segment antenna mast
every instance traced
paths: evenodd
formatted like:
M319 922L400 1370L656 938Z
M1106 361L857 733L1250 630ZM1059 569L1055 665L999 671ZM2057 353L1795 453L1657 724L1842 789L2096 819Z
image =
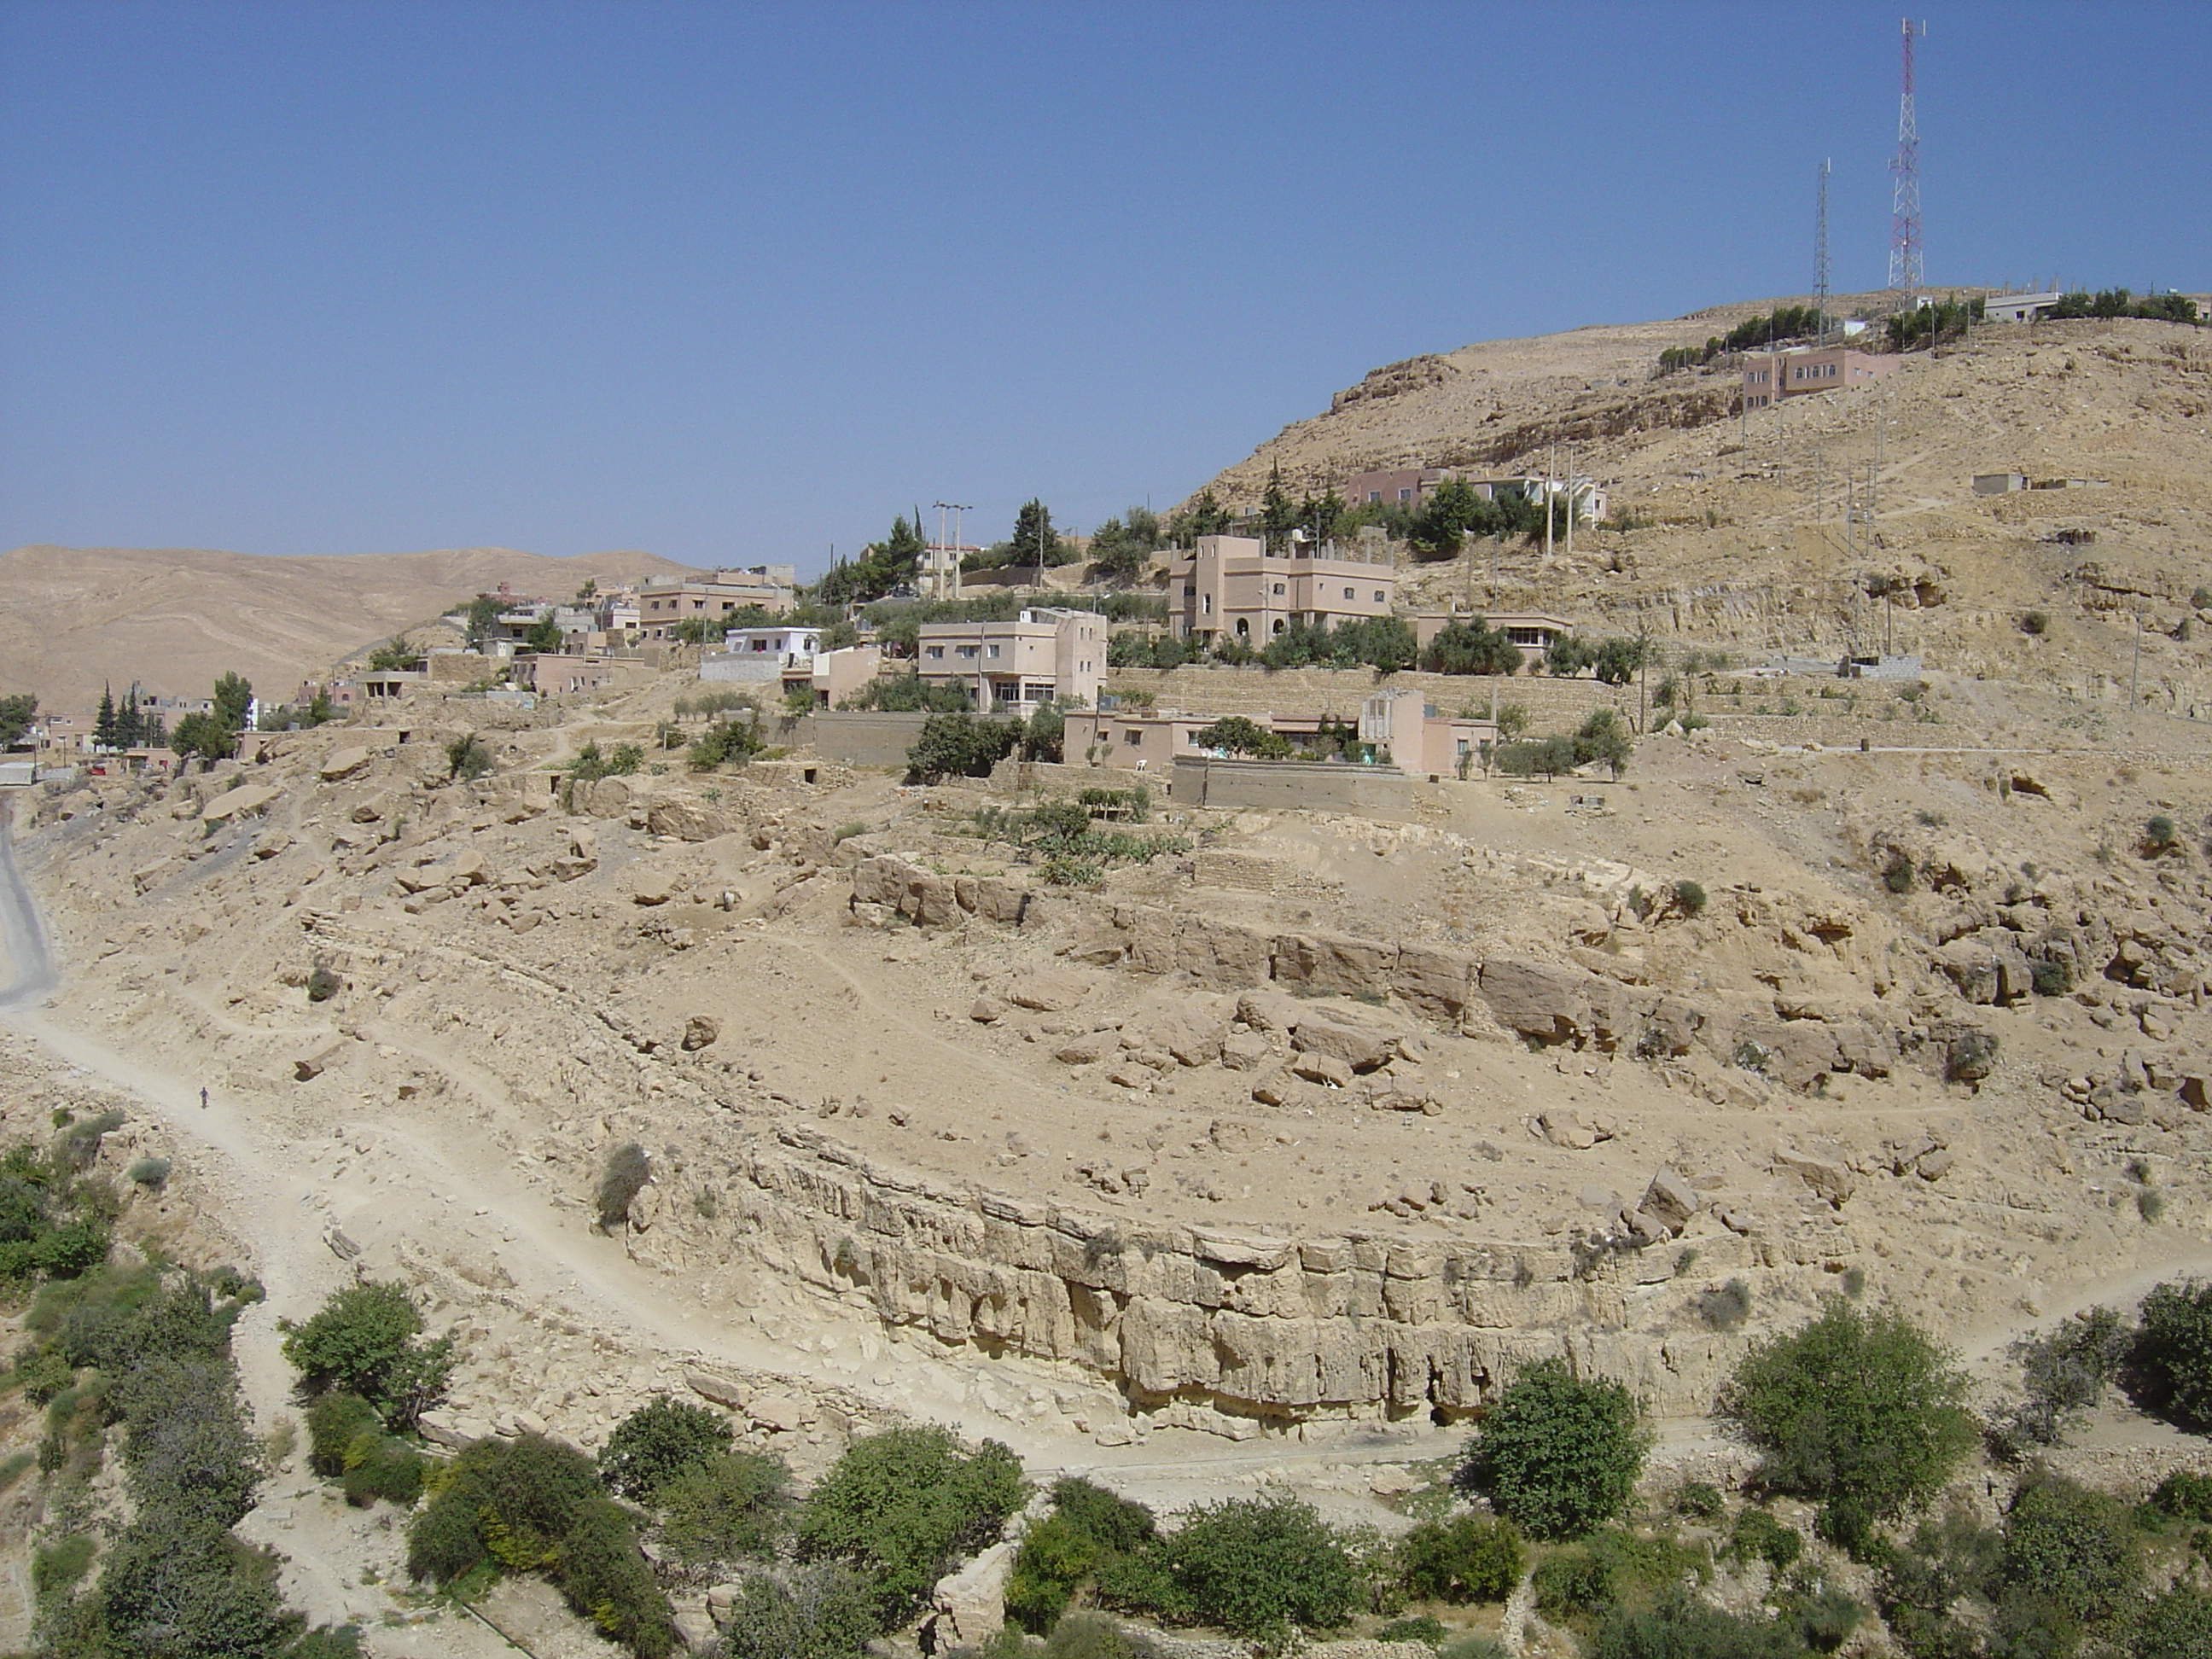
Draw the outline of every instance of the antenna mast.
M1815 262L1818 343L1825 348L1827 328L1831 280L1828 225L1828 185L1831 167L1830 161L1824 158L1818 173Z
M1901 20L1901 84L1897 152L1892 165L1893 185L1892 240L1887 286L1902 296L1905 307L1913 305L1924 282L1922 218L1917 157L1918 143L1914 92L1914 44L1917 34L1924 39L1926 26L1924 21L1917 26L1909 19Z

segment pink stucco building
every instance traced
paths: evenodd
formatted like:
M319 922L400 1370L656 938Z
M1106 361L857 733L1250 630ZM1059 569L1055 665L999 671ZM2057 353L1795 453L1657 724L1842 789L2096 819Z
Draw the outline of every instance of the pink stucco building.
M1208 641L1224 633L1259 646L1294 622L1331 627L1346 620L1391 615L1398 583L1395 568L1333 543L1316 552L1305 544L1295 544L1288 553L1270 553L1260 538L1218 536L1200 538L1194 549L1179 556L1170 566L1168 594L1171 625L1177 638Z

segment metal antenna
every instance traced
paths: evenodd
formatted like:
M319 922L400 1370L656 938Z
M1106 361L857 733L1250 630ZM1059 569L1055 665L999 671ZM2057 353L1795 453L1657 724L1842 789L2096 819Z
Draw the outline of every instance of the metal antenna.
M1901 20L1901 84L1897 152L1892 165L1893 185L1892 241L1888 273L1888 287L1902 295L1905 308L1912 306L1924 282L1922 216L1917 158L1918 143L1914 91L1914 42L1917 35L1925 38L1925 21L1917 26L1909 19Z
M1831 168L1830 160L1824 158L1818 173L1815 260L1818 344L1824 348L1828 324L1827 313L1831 285L1831 270L1828 228L1828 185Z

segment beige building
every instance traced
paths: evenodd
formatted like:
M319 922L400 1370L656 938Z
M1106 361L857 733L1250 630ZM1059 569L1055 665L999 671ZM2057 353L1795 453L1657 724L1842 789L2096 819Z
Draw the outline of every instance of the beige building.
M979 713L1005 708L1027 714L1048 700L1086 708L1096 704L1105 666L1107 629L1105 619L1097 613L1054 607L1023 610L1016 620L925 623L919 628L916 668L921 678L932 685L958 684L970 690Z
M1747 356L1742 372L1744 407L1753 410L1767 407L1789 398L1871 384L1893 372L1902 359L1894 356L1869 354L1843 346Z
M1462 755L1470 756L1470 768L1479 768L1482 744L1496 744L1497 728L1490 720L1443 717L1416 691L1389 691L1364 701L1357 735L1374 756L1410 774L1455 775ZM1212 754L1199 743L1197 736L1218 717L1183 712L1119 709L1067 715L1063 751L1070 764L1080 758L1088 764L1167 773L1176 758ZM1264 714L1253 717L1255 723L1303 748L1316 745L1324 726L1334 721L1328 714L1280 715Z
M1357 550L1328 543L1317 552L1304 543L1282 554L1269 553L1260 538L1219 536L1200 538L1194 550L1179 556L1170 566L1168 594L1170 623L1177 638L1208 641L1224 634L1260 646L1293 623L1334 627L1344 621L1391 615L1396 594L1396 573L1392 564L1371 561Z
M1364 700L1359 721L1359 739L1406 773L1445 777L1479 768L1483 744L1495 745L1498 729L1491 720L1443 715L1419 690L1396 690L1377 693Z
M611 681L616 673L612 663L603 658L591 658L580 654L546 653L518 656L514 677L540 696L576 694L595 690Z
M817 708L834 709L843 704L878 676L884 664L881 647L869 643L817 653L811 659L808 681Z
M677 623L692 617L714 620L754 606L778 615L793 604L796 575L794 566L765 565L738 569L720 569L702 577L647 582L641 586L637 603L637 630L641 640L667 641Z

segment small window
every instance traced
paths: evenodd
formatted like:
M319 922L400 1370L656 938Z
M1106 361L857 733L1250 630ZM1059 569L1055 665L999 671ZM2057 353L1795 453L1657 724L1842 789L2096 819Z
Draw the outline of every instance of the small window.
M1386 598L1384 590L1375 590L1373 593L1373 599L1375 603L1379 604L1386 603Z
M1131 729L1125 732L1125 742L1129 746L1140 746L1142 742L1142 732L1136 729Z
M1407 502L1412 499L1413 492L1409 489L1401 489L1398 492L1398 499L1400 502Z
M1348 586L1343 590L1343 597L1347 600L1354 599L1356 596L1356 590Z
M1000 646L994 643L988 647L988 654L991 659L998 659L1001 653Z
M927 657L936 659L943 659L945 653L944 647L940 645L932 645L926 647Z
M1281 582L1277 582L1273 585L1273 594L1279 597L1285 595L1286 591L1285 585Z
M1382 493L1378 490L1371 490L1367 492L1366 500L1370 504L1380 504L1382 498Z

